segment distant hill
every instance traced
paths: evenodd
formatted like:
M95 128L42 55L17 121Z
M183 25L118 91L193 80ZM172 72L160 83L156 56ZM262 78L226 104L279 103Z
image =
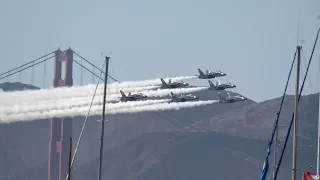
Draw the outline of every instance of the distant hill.
M2 89L2 91L14 91L31 90L36 90L41 88L32 85L20 83L21 82L13 82L15 83L9 82L4 82L6 83L1 83L0 85L0 89Z
M211 131L218 132L234 136L240 136L248 138L261 139L266 140L270 138L271 130L273 127L276 115L282 98L274 99L242 107L230 112L221 113L212 117L193 123L193 126L210 132ZM305 96L302 96L299 105L299 130L301 130L299 133L300 138L305 140L312 139L317 137L317 122L319 102L318 101L319 93ZM279 126L279 135L281 139L285 138L287 132L287 128L291 119L294 107L294 96L290 95L287 95L284 102L283 109L280 115Z
M134 114L125 114L109 116L107 118L111 121L106 125L105 144L105 151L111 148L115 148L129 141L134 139L147 132L166 132L175 131L178 127L167 121L171 121L181 127L185 126L196 121L209 118L220 113L231 111L246 105L254 104L256 103L250 100L249 101L231 104L226 108L217 103L216 104L199 107L184 109L178 111L174 111L159 112L155 113L151 112ZM0 179L5 179L12 178L32 169L43 168L44 165L47 166L48 154L49 130L49 120L34 120L36 121L23 122L8 124L0 124L0 159L3 159L0 164ZM88 118L88 123L85 130L76 161L76 165L80 165L85 164L94 159L98 156L100 132L100 123L96 121L101 118L98 116ZM79 136L84 117L73 118L74 126L73 128L74 148ZM218 99L217 94L211 91L201 91L194 94L205 100L214 99ZM5 83L0 85L6 91L13 91L17 90L16 83ZM20 89L27 89L31 86L18 83ZM47 173L47 168L45 168L41 173Z

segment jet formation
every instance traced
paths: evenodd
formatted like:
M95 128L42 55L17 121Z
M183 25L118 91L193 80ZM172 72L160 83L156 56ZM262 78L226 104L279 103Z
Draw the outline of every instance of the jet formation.
M228 97L224 97L219 91L232 88L236 88L236 85L235 85L231 83L230 82L225 84L219 82L221 81L217 80L215 85L210 79L226 76L227 74L223 72L218 70L219 71L211 72L208 68L205 73L200 69L198 69L199 75L195 75L200 79L208 79L209 86L208 89L212 91L218 91L218 94L220 98L219 102L222 103L233 103L246 100L248 99L244 97L239 95L235 96L230 96L229 92L227 93ZM167 83L163 78L160 78L161 84L160 89L168 89L183 88L187 88L191 86L187 83L182 81L178 81L172 82L170 78ZM141 93L131 94L131 92L129 92L127 96L121 89L120 92L121 96L120 101L126 102L129 101L136 101L147 100L149 97ZM171 93L169 94L171 98L170 102L178 102L195 101L199 99L198 97L191 94L184 95L182 94L174 94L173 92L169 92Z

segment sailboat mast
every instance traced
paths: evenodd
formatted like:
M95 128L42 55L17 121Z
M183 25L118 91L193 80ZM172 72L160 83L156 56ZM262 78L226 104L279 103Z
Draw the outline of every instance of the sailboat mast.
M102 115L101 130L100 147L100 156L99 165L98 180L101 180L102 169L102 165L103 149L104 135L104 131L105 115L106 98L107 85L108 73L108 66L110 57L106 57L106 67L105 71L104 88L104 94Z
M292 180L296 180L296 169L297 151L297 134L298 116L298 105L299 87L300 67L300 60L301 56L300 52L301 50L301 46L297 46L297 56L298 54L297 61L297 66L296 77L295 94L295 101L294 114L293 131L293 153L292 170Z
M319 93L319 110L318 115L319 113L318 118L318 135L317 150L317 169L316 173L318 176L319 172L319 160L320 154L319 156L320 152L320 91ZM318 68L319 77L320 79L320 55L319 57L319 70ZM320 15L319 18L320 20ZM319 84L320 86L320 83Z

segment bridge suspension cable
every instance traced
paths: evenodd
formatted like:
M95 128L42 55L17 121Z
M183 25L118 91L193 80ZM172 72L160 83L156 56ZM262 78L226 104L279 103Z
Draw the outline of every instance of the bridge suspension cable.
M23 67L33 63L50 55L54 53L56 51L52 51L54 52L51 52L38 58L27 63L16 68L10 70L1 74L0 75L1 76L2 76L11 72L22 68ZM28 68L24 68L24 70L29 68L34 66L28 66ZM14 74L12 74L8 76L5 77L8 77L12 75ZM39 63L44 62L44 60L42 61ZM53 56L49 58L55 57ZM46 60L48 60L47 57ZM37 64L39 64L38 62ZM35 63L34 65L36 65ZM20 70L19 72L21 72ZM1 79L3 79L2 77Z
M106 73L104 71L100 69L89 61L77 53L78 52L73 51L75 55L76 55L85 61L96 69L100 72L102 72L104 74ZM109 77L115 81L118 82L120 82L111 76L109 74L108 77ZM90 71L91 73L93 72L91 71Z
M11 70L1 74L0 76L6 74L7 74L7 75L0 78L0 80L1 80L8 77L18 73L27 69L34 66L46 61L54 57L54 56L55 55L51 56L40 61L36 63L34 63L35 61L30 62L17 68ZM8 73L18 69L21 68L23 68L15 72L8 74ZM24 68L21 67L28 65L26 64L31 64L32 62L33 64L28 66Z
M73 60L73 62L74 62L89 72L93 75L97 77L99 80L103 80L104 82L104 79L103 79L92 71L87 68L76 60Z

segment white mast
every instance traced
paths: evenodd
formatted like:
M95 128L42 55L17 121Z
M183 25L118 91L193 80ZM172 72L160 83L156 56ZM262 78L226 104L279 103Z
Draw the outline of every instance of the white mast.
M293 131L293 153L292 170L292 180L296 180L296 168L297 150L297 134L298 116L298 105L299 87L300 67L300 59L301 53L300 55L301 47L302 46L297 46L297 56L298 54L297 61L297 68L296 77L295 94L295 101L294 114Z

